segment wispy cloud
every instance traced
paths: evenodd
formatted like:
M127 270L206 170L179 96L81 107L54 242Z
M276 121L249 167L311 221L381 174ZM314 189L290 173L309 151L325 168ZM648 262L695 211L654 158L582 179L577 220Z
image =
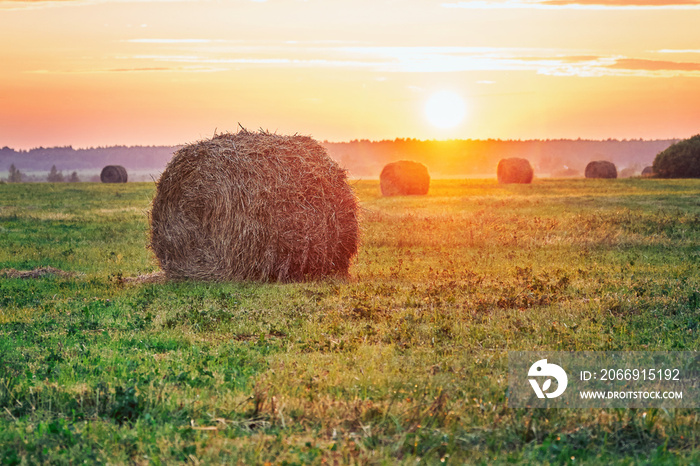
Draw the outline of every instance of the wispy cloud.
M92 5L104 3L133 3L152 2L159 3L188 2L203 1L201 0L0 0L0 9L5 11L52 8L71 6Z
M124 67L125 68L85 69L63 70L48 70L44 69L28 71L27 73L32 74L96 74L119 73L170 73L208 73L226 71L226 68L200 67L132 67L134 68Z
M698 0L539 0L543 3L550 5L587 5L609 7L627 7L631 8L644 7L674 7L678 6L689 7L696 7L700 6Z
M157 38L142 38L140 39L129 39L122 41L129 43L154 44L202 44L215 42L210 39L179 39Z
M696 0L470 0L472 1L449 2L440 4L445 8L490 9L500 9L504 8L517 9L559 9L563 8L574 9L694 9L700 8L700 3ZM0 0L0 9L43 7L52 7L66 5L108 3L172 2L194 2L203 0ZM254 3L265 3L269 0L245 0Z
M49 4L53 3L57 4L68 3L75 3L82 0L0 0L0 5L6 5L10 4L11 5L15 4L18 6L25 4L31 5L42 4Z
M659 10L700 10L700 2L692 0L508 0L502 1L474 0L461 2L444 3L440 6L447 8L476 9L530 9L553 10L567 9L580 10L648 10L652 11Z
M588 62L569 63L538 70L539 74L558 76L596 77L605 76L626 76L656 78L666 78L680 76L687 76L700 77L700 63L686 62L677 62L634 58L618 57L614 58L602 57L596 60Z
M181 55L136 55L127 57L117 57L125 59L148 60L160 62L168 62L202 64L237 65L270 65L285 66L308 67L347 67L351 68L372 66L372 64L361 61L335 60L318 58L314 59L290 58L275 57L267 58L243 57L223 57L217 58L205 57L194 55L185 56Z
M656 53L673 54L700 54L700 49L663 49L656 51Z
M653 71L700 71L700 63L684 62L678 62L655 60L626 58L617 60L614 64L609 66L612 69L636 70Z
M15 4L18 6L23 4L34 5L43 5L48 6L55 5L78 4L116 3L130 3L153 2L159 3L166 2L189 2L202 1L200 0L0 0L0 5Z
M517 59L518 55L530 55L536 50L522 49L474 48L466 47L391 47L369 46L297 46L293 43L273 46L238 45L223 47L190 49L187 54L149 54L127 55L118 58L124 59L145 60L161 63L215 64L303 67L331 67L366 68L381 72L433 73L482 70L492 70L533 69L534 65L531 58Z
M210 46L206 43L195 43L195 48L187 48L186 53L149 53L120 56L116 58L136 64L142 63L144 67L174 67L178 65L213 67L222 70L244 67L333 68L364 69L380 73L442 73L492 71L521 71L553 76L597 77L602 76L640 76L649 77L700 76L700 63L691 62L656 60L618 55L609 56L575 53L566 50L527 48L448 47L316 46L301 47L290 44L267 46L240 45ZM174 43L166 40L155 45ZM190 43L182 42L183 46Z
M91 5L105 3L171 3L196 2L209 1L207 0L0 0L0 10L34 9L43 8L48 8L64 6ZM268 0L243 0L254 3L264 3Z
M502 71L533 71L543 75L588 77L629 75L653 77L665 77L681 75L697 75L700 70L700 65L696 63L649 60L622 56L607 56L568 54L566 50L544 49L510 48L423 47L339 47L339 51L363 57L371 57L375 67L384 72L427 72Z

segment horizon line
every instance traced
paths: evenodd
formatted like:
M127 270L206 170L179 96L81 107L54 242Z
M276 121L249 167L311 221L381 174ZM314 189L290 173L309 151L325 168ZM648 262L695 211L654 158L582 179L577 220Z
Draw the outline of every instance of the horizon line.
M559 142L563 141L574 142L645 142L679 141L693 136L688 137L646 138L616 138L612 137L606 138L568 138L564 137L556 138L474 138L424 139L405 137L397 137L393 139L372 139L358 138L341 141L322 140L316 139L319 144L346 144L362 142L367 143L375 143L405 141L416 142L534 142ZM26 149L6 146L0 147L0 152L8 150L16 152L28 152L40 150L54 150L59 149L79 151L84 150L123 148L169 148L180 147L193 143L189 142L181 144L118 144L77 147L71 145L37 146Z

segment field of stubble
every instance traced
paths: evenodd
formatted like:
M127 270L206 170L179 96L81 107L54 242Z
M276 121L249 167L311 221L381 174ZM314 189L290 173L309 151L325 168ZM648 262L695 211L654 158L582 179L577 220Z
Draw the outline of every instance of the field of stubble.
M154 183L104 184L0 184L0 460L4 464L170 464L174 463L367 464L494 464L515 462L563 464L697 464L700 460L700 410L526 410L507 407L507 350L699 350L700 338L700 180L539 180L528 186L501 186L490 180L434 181L427 197L381 198L377 181L361 181L354 184L362 205L362 244L347 281L289 284L140 283L128 279L158 269L148 248L147 208L154 193ZM18 279L10 269L32 270L47 265L65 272Z

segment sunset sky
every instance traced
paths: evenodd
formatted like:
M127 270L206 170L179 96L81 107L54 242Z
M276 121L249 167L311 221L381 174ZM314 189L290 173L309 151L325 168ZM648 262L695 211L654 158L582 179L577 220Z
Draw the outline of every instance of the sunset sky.
M239 127L306 134L321 140L420 138L503 138L685 138L700 132L700 0L477 0L460 2L404 0L203 0L62 0L53 2L0 0L0 146L19 148L68 145L79 147L120 144L171 145L190 142Z

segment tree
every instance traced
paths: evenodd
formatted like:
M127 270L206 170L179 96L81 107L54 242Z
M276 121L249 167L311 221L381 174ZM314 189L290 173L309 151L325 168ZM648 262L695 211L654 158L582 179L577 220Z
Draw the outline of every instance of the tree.
M70 177L68 181L72 183L80 182L80 180L76 171L72 172Z
M17 169L16 168L14 164L13 163L10 167L9 172L8 182L14 183L18 183L22 181L22 173Z
M62 172L58 171L55 165L53 165L49 174L47 178L48 182L63 182L64 178Z
M653 171L654 175L660 178L700 178L700 134L687 139L677 142L658 154L653 163Z

